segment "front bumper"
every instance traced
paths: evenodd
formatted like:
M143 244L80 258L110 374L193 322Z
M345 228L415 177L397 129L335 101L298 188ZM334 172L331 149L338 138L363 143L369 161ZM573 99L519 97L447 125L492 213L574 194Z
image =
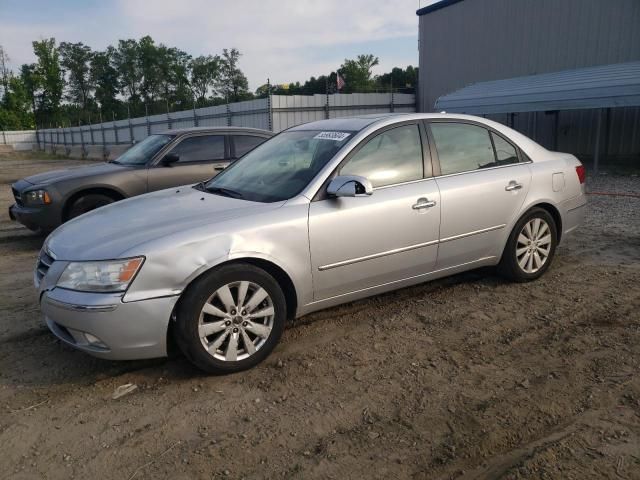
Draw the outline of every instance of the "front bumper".
M129 360L162 357L167 355L167 333L170 317L179 296L164 297L131 302L122 302L122 294L111 294L76 292L58 288L41 293L40 303L46 325L59 339L73 347L100 358L115 360Z
M50 206L36 207L28 207L16 204L9 207L9 215L11 219L17 221L31 230L36 231L44 231L53 230L59 223L53 214L50 209L46 208Z

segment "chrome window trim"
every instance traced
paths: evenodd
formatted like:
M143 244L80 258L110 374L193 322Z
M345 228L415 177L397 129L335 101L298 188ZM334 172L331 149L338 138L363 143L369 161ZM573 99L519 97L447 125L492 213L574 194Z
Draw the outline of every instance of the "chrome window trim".
M436 179L440 178L444 178L461 175L465 174L478 173L493 170L519 166L525 164L530 164L534 163L530 160L526 161L515 163L511 164L492 167L484 168L480 169L470 170L448 174L435 176L434 178Z
M435 177L429 177L427 178L423 178L394 184L386 185L378 187L373 187L373 191L380 190L381 190L393 187L408 185L423 182L430 181L434 181Z

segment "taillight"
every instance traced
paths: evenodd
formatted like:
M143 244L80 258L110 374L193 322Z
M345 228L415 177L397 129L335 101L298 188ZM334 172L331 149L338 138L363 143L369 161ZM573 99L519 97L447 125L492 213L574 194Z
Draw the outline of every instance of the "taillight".
M586 179L586 171L584 166L580 165L575 167L576 171L580 184L584 184Z

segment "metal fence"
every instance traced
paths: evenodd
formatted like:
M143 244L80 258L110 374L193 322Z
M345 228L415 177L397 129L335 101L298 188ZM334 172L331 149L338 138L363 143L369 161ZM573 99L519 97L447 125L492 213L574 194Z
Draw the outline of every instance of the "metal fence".
M0 145L11 145L14 149L18 150L31 149L33 145L37 145L36 130L8 131L3 131L0 132Z
M164 114L148 116L75 127L41 129L36 131L10 132L3 132L0 141L13 146L17 149L36 147L43 149L51 146L66 147L67 151L72 148L86 153L90 146L103 146L102 151L106 153L106 146L130 145L143 139L151 134L174 128L182 128L198 126L234 126L260 128L278 132L295 125L321 119L345 117L373 113L400 112L415 112L415 94L391 93L361 93L321 95L272 95L265 98Z

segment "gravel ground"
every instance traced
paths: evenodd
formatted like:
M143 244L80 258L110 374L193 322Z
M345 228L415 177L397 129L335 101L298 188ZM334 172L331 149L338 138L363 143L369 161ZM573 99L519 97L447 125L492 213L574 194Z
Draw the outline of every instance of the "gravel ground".
M194 370L182 357L140 362L109 362L98 360L61 345L42 325L31 281L32 269L42 239L9 222L6 211L10 201L10 182L29 173L87 162L0 158L2 215L0 226L0 478L171 478L180 479L242 478L364 478L575 479L598 478L640 479L640 197L591 195L586 225L562 242L550 271L536 283L510 285L486 268L309 315L287 328L280 345L266 362L248 372L222 377L207 377ZM588 179L590 191L640 194L640 178L603 176ZM116 400L111 397L118 386L133 383L138 389Z

